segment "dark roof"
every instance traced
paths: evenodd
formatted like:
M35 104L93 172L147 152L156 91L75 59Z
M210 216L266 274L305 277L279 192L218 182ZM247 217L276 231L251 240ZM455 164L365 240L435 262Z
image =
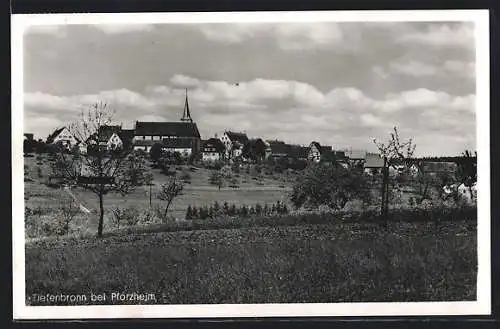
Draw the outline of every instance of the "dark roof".
M65 127L61 127L57 129L54 132L49 135L46 141L47 144L51 144L56 137L65 129Z
M208 148L215 148L216 153L217 152L221 152L225 151L225 147L221 140L217 138L211 138L203 142L203 149Z
M139 140L134 141L133 145L136 146L151 146L155 144L163 144L159 142L161 141L155 140L143 140L139 139Z
M382 168L384 164L384 160L377 154L373 154L368 153L366 156L364 166L364 168Z
M425 161L423 162L422 162L421 166L424 172L452 172L456 170L458 165L454 162L435 162Z
M227 131L225 132L228 137L233 143L236 142L240 143L241 145L245 145L249 140L246 134L246 133L235 132L229 131Z
M32 133L24 133L24 138L25 136L28 140L32 140L34 138L34 134Z
M267 140L266 142L269 144L285 144L285 142L284 141L276 140Z
M281 156L286 156L290 154L291 152L290 153L291 146L287 144L283 143L270 143L269 147L270 147L272 156L273 155L276 156L280 155Z
M192 139L178 138L164 138L162 141L163 146L166 148L181 149L192 148L194 143Z
M301 158L307 158L309 150L309 148L298 145L290 145L290 154L292 157Z
M188 122L136 122L136 125L134 133L137 136L148 135L165 136L188 137L193 137L200 138L200 134L198 129L196 123Z
M134 129L122 129L119 135L123 142L127 141L130 142L133 140L134 134Z
M346 157L346 152L344 151L334 151L336 150L332 151L335 156L340 159L346 159L347 155Z
M349 159L356 160L364 160L366 156L367 152L362 150L350 150L346 152L346 154Z
M115 125L117 126L105 125L100 127L99 128L99 132L98 136L100 142L108 142L112 135L116 133L120 138L121 126Z

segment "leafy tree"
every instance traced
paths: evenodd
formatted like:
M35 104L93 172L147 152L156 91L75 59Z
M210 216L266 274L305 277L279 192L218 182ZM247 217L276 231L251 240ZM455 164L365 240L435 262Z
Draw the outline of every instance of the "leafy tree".
M293 187L291 198L292 203L297 209L302 206L311 207L317 207L321 205L326 205L334 209L342 209L348 201L357 198L366 199L366 194L367 188L364 176L360 173L354 171L350 171L340 166L319 163L310 166L305 171L297 180Z
M199 214L198 210L196 206L193 206L192 209L192 219L197 219L199 218Z
M227 201L225 201L223 205L223 213L226 215L228 215L230 210Z
M219 190L221 189L223 182L223 177L220 171L215 171L211 173L209 180L210 184L215 185L217 186Z
M256 215L261 215L263 211L263 207L259 204L261 203L257 203L255 207L255 211Z
M234 204L232 204L230 208L229 215L233 216L237 214L237 212L236 205Z
M162 144L158 143L154 143L149 152L151 160L155 162L159 162L158 161L162 156L164 152L163 153L163 148Z
M167 218L167 213L170 206L172 202L177 196L181 194L183 187L182 183L177 181L174 177L167 182L161 185L159 194L157 195L158 199L165 202L163 213L163 218Z
M240 209L240 212L239 212L242 217L247 217L249 213L248 211L248 207L247 209L246 205L242 205Z
M269 213L269 207L267 203L266 202L263 208L263 211L262 211L264 215L268 215Z
M188 207L186 211L185 219L187 220L191 220L193 217L191 205L188 205Z
M87 152L80 152L78 147L68 151L65 147L54 148L54 155L57 159L52 164L52 168L66 183L79 186L94 193L99 201L99 215L97 235L102 237L104 218L104 197L110 192L117 192L124 196L128 194L144 183L146 169L141 163L137 156L131 154L130 150L117 149L113 151L97 148L88 153L89 146L99 145L98 133L101 128L112 123L113 112L109 109L105 103L97 102L86 111L82 111L80 119L70 124L67 129L87 148ZM140 162L137 166L130 162Z

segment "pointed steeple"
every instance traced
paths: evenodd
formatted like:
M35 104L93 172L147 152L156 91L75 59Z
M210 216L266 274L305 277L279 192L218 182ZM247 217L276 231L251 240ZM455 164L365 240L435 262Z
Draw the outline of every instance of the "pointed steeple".
M186 87L186 92L184 110L183 115L181 119L181 121L186 122L193 122L193 121L190 114L189 105L188 100L187 89Z

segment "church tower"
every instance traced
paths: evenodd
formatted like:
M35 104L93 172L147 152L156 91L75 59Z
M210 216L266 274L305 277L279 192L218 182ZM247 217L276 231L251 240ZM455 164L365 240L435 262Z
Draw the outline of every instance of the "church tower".
M182 118L181 119L182 122L188 122L192 123L193 121L190 114L189 105L188 100L187 89L186 87L186 92L184 109Z

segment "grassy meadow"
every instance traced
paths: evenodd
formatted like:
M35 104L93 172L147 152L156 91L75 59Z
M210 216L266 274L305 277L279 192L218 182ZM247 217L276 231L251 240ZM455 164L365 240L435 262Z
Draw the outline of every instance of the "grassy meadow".
M133 233L112 235L103 238L73 239L65 238L29 243L26 247L26 280L27 304L37 304L28 298L34 294L56 293L77 294L128 292L155 294L156 300L148 303L171 304L229 303L354 302L441 301L476 300L477 247L475 219L442 222L438 225L427 222L394 222L386 232L379 223L358 223L337 221L333 218L325 218L322 224L305 222L272 226L185 230L170 232Z
M175 168L178 174L189 171L190 178L181 195L174 200L169 212L176 220L114 228L110 222L110 208L133 206L144 209L149 207L149 187L141 187L125 198L111 193L104 198L106 212L103 238L95 238L97 226L97 196L77 188L71 190L87 208L94 210L91 214L79 213L70 224L69 235L45 238L46 227L61 213L57 211L68 199L68 194L62 188L51 188L45 185L48 173L46 154L42 158L25 157L25 205L31 214L26 216L26 304L31 305L47 305L30 298L36 294L105 294L109 297L113 292L154 294L155 299L148 302L158 304L267 303L454 301L475 300L477 267L477 212L476 208L408 209L391 209L388 225L377 220L377 213L362 209L331 213L294 211L286 215L217 218L201 220L183 220L188 205L203 206L215 202L249 206L287 201L293 177L285 174L261 174L257 176L245 171L237 174L238 188L224 187L220 190L209 183L210 169L183 167ZM169 178L154 169L153 205L159 202L155 197L156 188ZM104 304L117 303L107 299Z

